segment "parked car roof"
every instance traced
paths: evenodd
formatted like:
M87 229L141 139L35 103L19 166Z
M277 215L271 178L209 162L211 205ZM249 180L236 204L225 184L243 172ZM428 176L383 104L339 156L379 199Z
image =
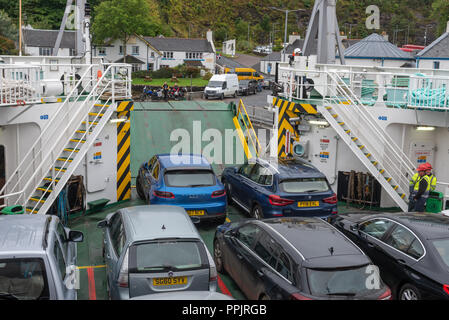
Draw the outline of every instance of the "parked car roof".
M267 219L262 222L272 228L294 247L298 250L304 259L309 262L308 267L320 266L325 259L325 267L339 267L368 264L370 261L358 247L331 225L318 218L311 218L293 217L291 218L283 218Z
M132 234L131 236L134 241L159 239L164 238L200 238L190 218L183 208L175 206L157 205L149 205L145 206L139 206L122 209L123 216L128 222L129 227Z
M293 160L286 160L280 161L275 165L269 165L273 172L278 174L280 179L297 178L325 178L325 175L312 165L306 162L297 159ZM268 162L261 160L259 161L263 164L268 165Z
M187 168L201 168L210 169L211 167L210 163L208 162L206 158L201 155L188 154L178 155L162 154L157 156L162 167L166 169L169 168L178 168L182 167ZM172 160L177 159L174 161Z
M45 234L44 232L47 221L52 217L44 215L22 215L6 216L0 216L0 252L18 252L43 251L43 241Z

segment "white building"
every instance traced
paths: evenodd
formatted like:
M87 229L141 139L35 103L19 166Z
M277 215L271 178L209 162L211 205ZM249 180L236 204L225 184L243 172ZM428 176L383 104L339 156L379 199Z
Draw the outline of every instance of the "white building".
M213 73L215 67L216 57L215 48L212 39L212 32L209 30L207 39L196 39L174 38L157 37L135 36L128 41L126 48L127 58L127 63L133 64L133 70L158 70L164 67L175 67L185 63L197 66L202 66ZM102 57L108 62L123 62L124 52L123 44L119 39L107 45L101 46L95 46L92 55Z
M27 28L23 28L23 37L24 51L25 55L34 56L52 56L59 30L46 30ZM60 48L58 52L58 56L76 56L76 31L64 31L60 46Z
M431 44L417 54L416 59L417 63L417 67L421 68L432 69L445 69L449 70L449 21L447 27L447 31Z
M407 64L414 63L414 57L409 53L403 51L393 44L387 41L383 36L374 33L369 36L345 49L344 54L347 65L361 66L374 67L374 66L381 67L401 67ZM340 63L339 58L336 63Z

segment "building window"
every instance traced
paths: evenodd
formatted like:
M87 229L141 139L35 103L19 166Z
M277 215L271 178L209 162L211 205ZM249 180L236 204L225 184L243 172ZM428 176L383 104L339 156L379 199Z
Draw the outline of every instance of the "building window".
M438 61L434 61L434 69L440 69L440 62Z
M173 59L173 52L164 52L164 58L169 59Z
M69 56L76 56L76 50L74 48L70 48L69 51Z
M155 53L153 52L151 52L151 58L154 58L155 57Z
M139 55L139 46L132 46L132 55Z
M39 50L39 55L42 56L52 56L53 54L53 48L44 47L40 47Z
M203 59L203 53L199 52L186 52L186 59Z
M138 64L132 64L132 72L140 71L141 69L140 65Z
M99 49L98 47L98 52L99 56L105 56L106 54L106 48L102 47L100 47Z
M123 46L120 46L119 49L119 55L124 55L124 50Z

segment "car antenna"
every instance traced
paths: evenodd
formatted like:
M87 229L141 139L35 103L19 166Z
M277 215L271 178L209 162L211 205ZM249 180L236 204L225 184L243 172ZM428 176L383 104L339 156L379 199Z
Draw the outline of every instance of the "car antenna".
M164 224L162 227L162 230L166 230L166 228Z
M331 254L332 256L334 252L334 249L335 248L331 247L330 246L329 251Z

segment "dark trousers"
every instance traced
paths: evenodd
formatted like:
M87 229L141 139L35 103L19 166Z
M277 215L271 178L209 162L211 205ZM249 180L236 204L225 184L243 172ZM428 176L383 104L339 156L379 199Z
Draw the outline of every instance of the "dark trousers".
M427 198L425 197L420 197L420 198L416 200L414 210L412 211L417 212L425 212L425 207L427 200Z

